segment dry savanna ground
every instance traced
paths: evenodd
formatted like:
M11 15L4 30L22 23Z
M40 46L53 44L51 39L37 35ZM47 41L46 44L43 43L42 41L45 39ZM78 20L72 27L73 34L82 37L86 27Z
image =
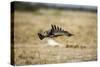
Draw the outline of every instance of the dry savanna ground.
M20 65L37 64L44 64L61 63L71 62L88 61L93 61L97 60L97 46L96 42L97 40L96 36L97 36L96 30L97 18L96 12L82 11L74 10L76 11L70 10L66 10L48 9L41 9L36 12L17 11L15 11L14 16L14 43L15 43L13 47L14 47L14 51L15 53L14 57L15 65ZM57 25L61 27L65 30L70 32L71 33L75 35L71 37L63 36L55 38L53 39L55 40L63 45L63 47L55 46L50 46L41 40L39 38L37 34L39 31L43 31L47 30L51 28L51 24L53 24Z

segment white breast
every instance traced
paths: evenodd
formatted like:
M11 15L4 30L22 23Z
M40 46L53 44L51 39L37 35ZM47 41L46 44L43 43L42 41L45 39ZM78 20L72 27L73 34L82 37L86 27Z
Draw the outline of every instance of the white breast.
M47 38L49 39L45 39L45 41L46 45L55 46L62 46L62 44L58 42L53 39Z

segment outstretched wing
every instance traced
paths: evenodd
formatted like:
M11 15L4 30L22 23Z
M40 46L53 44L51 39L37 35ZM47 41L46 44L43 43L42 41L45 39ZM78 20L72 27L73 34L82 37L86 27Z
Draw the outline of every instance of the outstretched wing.
M53 35L61 35L62 31L63 32L65 31L61 28L55 25L51 25L51 27L50 34Z
M55 25L51 25L52 28L51 29L50 33L55 36L61 36L62 35L71 36L74 35L68 32L69 31L65 31L60 27Z
M63 29L55 25L51 25L52 29L50 30L53 32L58 32L65 31Z

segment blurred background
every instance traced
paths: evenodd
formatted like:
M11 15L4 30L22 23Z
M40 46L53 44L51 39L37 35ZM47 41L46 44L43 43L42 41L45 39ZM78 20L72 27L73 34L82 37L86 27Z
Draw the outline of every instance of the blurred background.
M40 3L22 2L14 1L16 2L12 2L11 8L12 10L11 12L12 16L11 21L12 19L11 25L12 23L12 32L11 30L12 36L12 46L11 44L12 53L15 55L12 58L15 65L34 64L40 64L59 63L84 61L90 61L97 60L97 44L96 46L97 38L97 7L95 6L90 6L76 5L66 4ZM38 37L37 33L40 31L44 31L50 29L51 24L57 25L61 27L65 30L69 31L74 34L76 35L70 38L64 37L55 38L56 41L61 43L65 47L55 47L45 46L45 43L41 41Z

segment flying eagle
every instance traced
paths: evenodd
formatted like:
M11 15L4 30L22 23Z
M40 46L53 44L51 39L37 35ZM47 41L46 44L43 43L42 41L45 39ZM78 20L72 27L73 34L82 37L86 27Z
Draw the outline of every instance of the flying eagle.
M51 29L47 31L43 32L39 32L38 35L41 40L47 37L54 38L52 37L64 36L62 35L71 36L74 34L72 34L67 31L65 31L61 28L55 25L51 25Z

